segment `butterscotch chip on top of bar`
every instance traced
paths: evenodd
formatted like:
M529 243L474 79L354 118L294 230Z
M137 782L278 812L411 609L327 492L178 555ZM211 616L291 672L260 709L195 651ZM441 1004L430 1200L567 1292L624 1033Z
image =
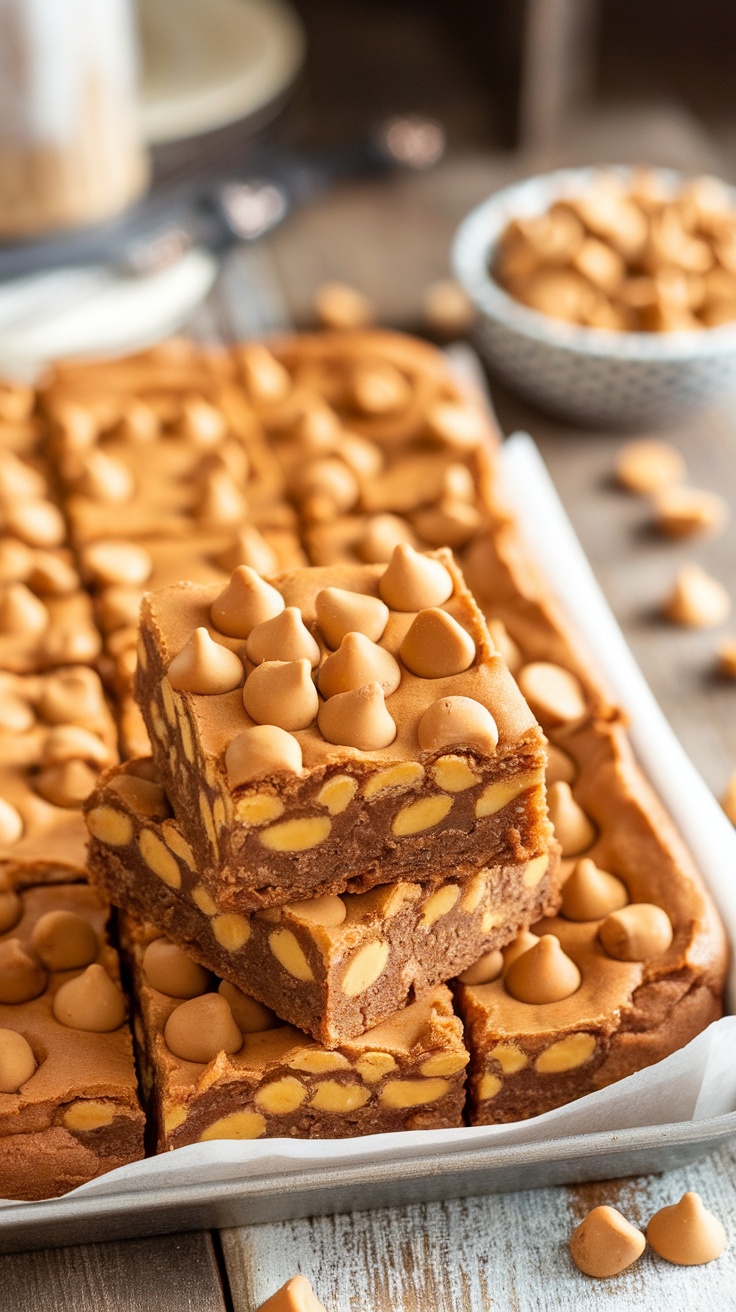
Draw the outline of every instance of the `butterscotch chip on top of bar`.
M117 954L106 939L109 910L96 891L81 883L34 885L5 876L0 885L0 1197L35 1199L61 1194L105 1172L143 1156L144 1117L139 1103L131 1033L126 1021L126 1003L121 989Z
M515 866L500 866L459 877L445 875L441 885L406 880L343 897L332 894L246 915L222 912L193 866L193 856L148 760L129 762L106 773L86 805L92 835L88 859L91 876L113 903L150 922L199 962L273 1009L278 1015L330 1047L361 1033L512 939L519 928L557 910L559 899L559 865L556 850Z
M354 891L403 878L437 878L437 872L526 862L548 851L549 838L544 785L545 738L502 659L492 647L487 628L448 550L422 554L399 546L388 565L302 569L267 582L246 568L237 569L225 590L184 584L147 596L142 607L136 693L151 739L157 769L206 887L224 911L244 911L331 892ZM431 674L422 654L432 653Z
M140 1058L155 1120L158 1151L215 1139L256 1139L264 1137L335 1138L413 1129L461 1126L464 1100L464 1071L468 1060L460 1020L454 1015L450 990L442 985L367 1033L331 1051L281 1021L252 998L203 971L197 976L183 953L163 944L156 931L124 918L124 943L132 958L140 1016Z
M24 676L0 672L0 872L46 879L68 878L84 870L86 862L86 829L81 812L82 803L93 789L100 771L117 761L115 726L97 673L86 666L71 666L51 672Z

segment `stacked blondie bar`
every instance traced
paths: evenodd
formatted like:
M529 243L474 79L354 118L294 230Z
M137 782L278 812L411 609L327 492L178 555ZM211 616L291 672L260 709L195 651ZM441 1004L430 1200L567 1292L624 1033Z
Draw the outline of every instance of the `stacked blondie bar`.
M85 807L92 883L115 905L152 1145L161 1150L212 1138L323 1137L521 1119L582 1095L666 1055L719 1016L725 957L722 929L672 823L648 788L630 754L622 717L526 553L498 489L494 433L481 403L458 387L440 354L395 333L354 332L295 337L216 352L177 341L125 361L60 366L38 396L8 387L0 399L16 416L2 419L3 585L0 600L0 729L5 745L0 786L2 1026L24 1038L32 1054L0 1051L0 1193L54 1193L143 1151L130 1042L101 896L83 884ZM52 1064L54 1025L65 1042L82 1033L91 1070ZM90 938L67 913L70 888L96 908L96 953ZM23 1181L5 1162L16 1139L33 1163L42 1134L45 1167ZM35 926L33 898L52 914L52 952ZM72 1025L92 1009L109 1027ZM73 984L71 1011L53 998Z

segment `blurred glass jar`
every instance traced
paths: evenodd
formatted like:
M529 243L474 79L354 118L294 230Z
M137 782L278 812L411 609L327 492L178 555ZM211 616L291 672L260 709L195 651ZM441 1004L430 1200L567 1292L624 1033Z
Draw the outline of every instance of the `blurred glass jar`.
M144 189L149 169L137 125L136 83L137 67L135 29L129 0L0 0L0 240L28 237L58 229L102 221L120 212Z

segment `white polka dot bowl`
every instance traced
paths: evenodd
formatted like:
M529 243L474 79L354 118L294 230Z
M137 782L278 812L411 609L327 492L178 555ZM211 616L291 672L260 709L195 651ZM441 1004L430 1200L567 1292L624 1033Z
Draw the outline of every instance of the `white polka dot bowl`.
M511 387L543 408L585 425L624 429L656 427L714 401L736 389L736 324L693 331L665 333L615 332L569 324L545 315L514 300L490 275L497 244L510 219L540 215L557 199L584 192L600 171L595 168L564 169L532 178L498 191L469 213L456 232L452 249L453 271L478 311L476 344L491 366ZM685 179L675 171L655 170L674 195ZM625 180L632 170L612 169ZM730 190L736 208L736 188Z

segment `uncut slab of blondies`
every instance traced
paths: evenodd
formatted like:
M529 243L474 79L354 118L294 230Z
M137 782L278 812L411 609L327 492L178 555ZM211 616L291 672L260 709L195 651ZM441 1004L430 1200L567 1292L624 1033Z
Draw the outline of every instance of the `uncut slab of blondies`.
M265 1137L336 1138L404 1130L460 1127L464 1102L464 1070L468 1060L460 1020L454 1015L450 990L442 985L377 1027L331 1051L277 1018L266 1008L228 984L221 984L178 954L158 951L157 932L125 917L122 937L132 959L139 1016L136 1028L144 1086L149 1090L159 1152L191 1143L216 1139L255 1139Z
M300 569L276 577L265 596L273 618L251 633L246 612L233 614L227 599L266 586L258 577L235 574L225 593L216 586L178 585L147 596L142 606L136 696L150 735L157 769L205 886L223 911L246 911L330 892L356 891L401 879L443 879L451 872L526 862L548 851L550 833L544 790L545 739L501 657L493 650L485 623L449 551L407 556L387 565ZM370 623L361 615L347 624L369 630L341 634L330 593L330 622L319 606L328 589L339 590L339 616L372 603ZM279 747L270 765L251 744L254 726L276 726ZM461 646L461 672L435 677L414 674L412 669L447 668L447 641ZM192 692L182 688L219 686L224 660L231 692ZM415 589L403 574L431 572L432 588ZM298 660L252 662L267 656L309 652ZM195 671L189 668L193 636L199 629ZM224 609L225 625L243 636L229 636L216 626ZM242 680L231 661L234 652L243 666ZM381 594L394 604L381 607Z
M127 1022L117 954L106 938L109 909L96 890L82 883L42 885L29 867L26 874L5 875L0 886L0 1045L4 1091L0 1093L0 1198L35 1199L56 1196L121 1165L143 1157L144 1118L139 1101L131 1032Z
M138 760L108 771L86 806L92 836L89 853L90 875L114 904L151 923L203 965L261 1001L282 1018L332 1047L384 1020L438 984L458 975L483 954L505 945L522 928L557 910L559 903L559 863L556 850L516 866L499 866L432 886L406 880L341 898L332 894L246 915L221 912L193 865L193 857L157 781L152 761ZM155 870L148 861L153 850Z

